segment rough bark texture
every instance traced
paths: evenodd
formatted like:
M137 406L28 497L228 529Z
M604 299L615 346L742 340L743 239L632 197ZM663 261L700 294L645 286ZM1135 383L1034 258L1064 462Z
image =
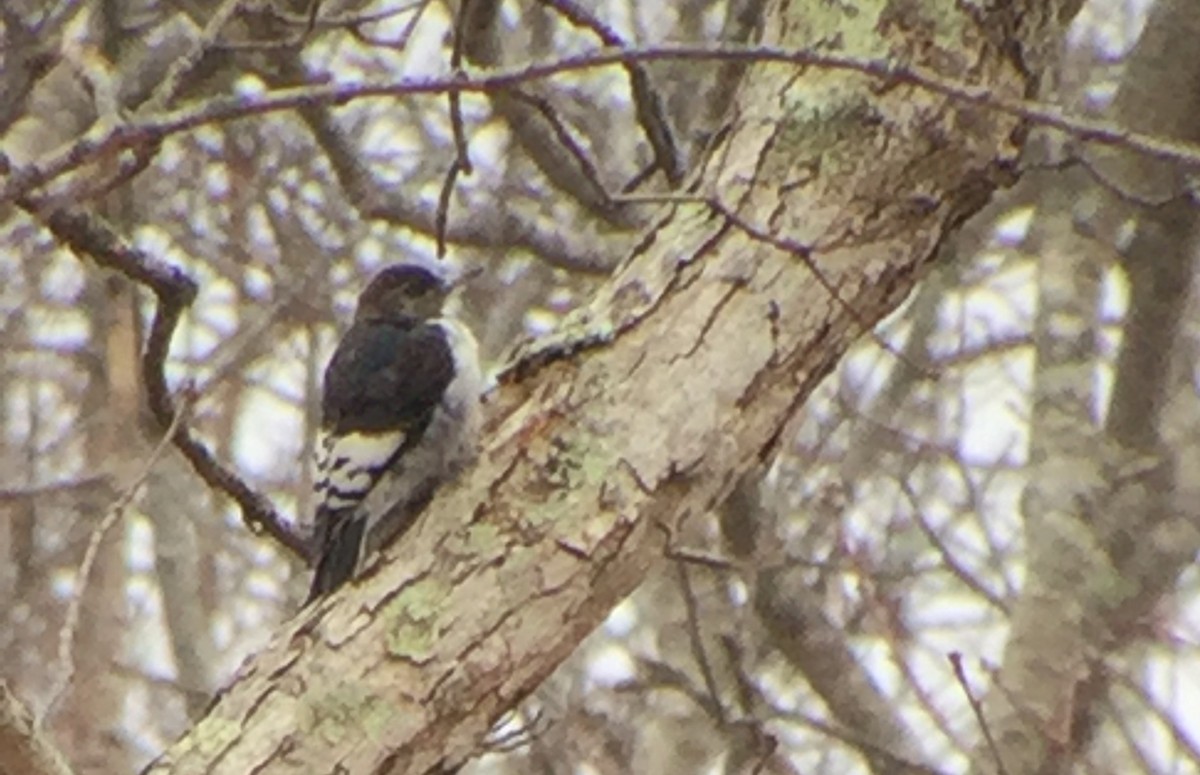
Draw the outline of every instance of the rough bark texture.
M772 452L784 424L863 327L899 304L942 239L1000 183L1014 158L1015 122L1000 113L965 108L908 86L890 86L855 75L758 65L749 69L728 124L697 177L696 192L717 198L741 223L694 202L668 207L568 336L604 334L579 350L515 374L491 400L492 429L479 467L434 502L419 526L359 583L299 616L244 668L201 723L150 767L154 773L423 772L470 755L497 716L532 690L646 576L683 518L715 507L747 468ZM946 0L926 3L776 4L769 12L765 41L798 47L837 39L848 54L900 57L1017 96L1029 87L1019 67L991 46L996 38ZM750 234L743 226L812 247L812 261L839 296L834 298L799 256Z

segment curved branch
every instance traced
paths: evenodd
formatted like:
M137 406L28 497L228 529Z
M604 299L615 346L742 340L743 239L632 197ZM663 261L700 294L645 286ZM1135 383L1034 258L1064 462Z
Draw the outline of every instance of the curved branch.
M196 297L196 283L179 269L161 262L126 243L97 218L77 211L61 210L42 217L45 225L59 241L77 252L125 275L154 294L156 305L142 361L143 376L150 412L159 434L170 430L177 411L176 401L166 381L165 368L170 342L181 316ZM309 555L306 539L292 531L266 497L252 488L233 471L219 463L205 446L193 436L186 424L180 423L174 430L172 441L208 485L229 495L240 507L247 526L254 532L265 532L287 549L303 559ZM27 208L36 213L36 206L30 203Z

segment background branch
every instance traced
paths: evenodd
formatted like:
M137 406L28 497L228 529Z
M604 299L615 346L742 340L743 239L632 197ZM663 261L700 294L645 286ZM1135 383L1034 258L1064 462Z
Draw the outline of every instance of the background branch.
M196 284L178 269L158 261L126 243L92 217L81 213L60 210L44 217L48 229L65 245L107 267L120 272L153 293L156 305L142 360L143 377L151 415L161 434L169 430L178 410L165 376L165 365L170 344L183 313L196 297ZM307 541L293 531L265 497L252 489L233 471L219 463L202 443L193 437L185 424L172 433L172 441L204 481L214 488L229 495L239 505L248 528L264 531L286 548L302 558L308 558Z
M35 726L32 715L11 692L6 682L0 680L0 773L21 773L25 775L71 775L72 771L57 749L47 738L43 731Z

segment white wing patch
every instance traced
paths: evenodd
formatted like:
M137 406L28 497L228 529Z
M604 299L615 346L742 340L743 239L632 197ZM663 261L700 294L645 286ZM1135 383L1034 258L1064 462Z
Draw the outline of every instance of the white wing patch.
M384 468L404 442L407 434L403 431L398 430L378 433L357 432L341 435L320 431L317 444L317 480L313 486L319 502L330 508L337 509L355 505L370 491Z

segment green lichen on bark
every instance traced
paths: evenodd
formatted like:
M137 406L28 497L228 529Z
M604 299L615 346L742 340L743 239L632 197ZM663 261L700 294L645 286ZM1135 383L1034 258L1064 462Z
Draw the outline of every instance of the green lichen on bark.
M421 664L431 658L437 640L431 624L437 617L452 589L443 581L435 578L423 578L405 589L382 609L381 615L386 621L388 654Z
M313 733L330 744L339 744L347 734L366 731L372 739L382 742L380 738L395 711L391 704L363 683L348 681L320 695L311 698L309 707L314 719Z
M243 733L239 724L234 721L211 716L198 723L185 741L189 744L186 751L179 751L181 755L186 752L202 752L208 755L215 755L232 743Z

